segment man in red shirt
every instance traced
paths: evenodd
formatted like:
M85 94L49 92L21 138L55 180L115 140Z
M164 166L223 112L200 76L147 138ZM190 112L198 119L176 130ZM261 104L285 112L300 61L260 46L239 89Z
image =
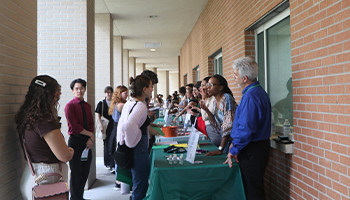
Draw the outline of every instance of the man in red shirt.
M70 87L75 97L65 106L65 114L67 119L68 125L68 134L70 135L68 143L68 146L73 148L75 152L73 158L69 161L69 165L71 170L70 182L70 186L71 200L83 200L84 189L88 176L90 168L92 157L91 149L95 140L94 129L94 123L90 104L84 101L84 94L86 90L86 81L82 79L78 78L71 82Z

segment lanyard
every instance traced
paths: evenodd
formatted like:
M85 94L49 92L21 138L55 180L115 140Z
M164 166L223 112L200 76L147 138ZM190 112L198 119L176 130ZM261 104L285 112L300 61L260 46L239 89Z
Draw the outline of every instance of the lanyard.
M243 93L243 95L249 91L251 89L262 85L259 84L251 87Z

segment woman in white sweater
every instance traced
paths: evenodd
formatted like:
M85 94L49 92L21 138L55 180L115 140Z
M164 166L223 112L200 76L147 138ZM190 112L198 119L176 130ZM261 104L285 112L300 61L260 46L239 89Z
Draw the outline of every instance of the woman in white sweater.
M134 154L134 167L131 169L133 185L133 190L132 199L135 200L143 199L146 194L148 186L148 181L150 166L150 162L148 154L148 144L150 120L148 116L148 110L144 99L152 97L153 87L152 82L148 77L141 75L134 77L136 79L130 78L130 88L132 100L127 101L124 106L122 112L118 125L117 144L123 145L125 143L129 148L133 148Z

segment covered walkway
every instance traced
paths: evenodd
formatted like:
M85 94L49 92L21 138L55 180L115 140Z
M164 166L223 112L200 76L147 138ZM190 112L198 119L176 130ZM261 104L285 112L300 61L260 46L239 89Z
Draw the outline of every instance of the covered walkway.
M170 94L182 85L200 80L207 76L221 74L226 78L237 102L242 98L241 88L234 82L232 64L235 59L245 56L254 56L259 63L259 78L268 92L272 104L276 106L275 120L279 122L288 118L294 129L294 155L288 155L274 149L271 150L265 178L266 199L350 199L350 193L350 0L160 0L15 0L0 0L0 199L9 200L15 199L22 200L19 188L23 168L28 164L24 161L18 138L14 117L22 102L31 79L39 74L48 74L57 79L62 87L59 114L62 118L62 132L68 140L67 125L63 110L67 102L74 98L68 84L77 77L87 80L86 100L92 107L93 113L97 102L103 99L103 88L108 85L115 87L121 84L128 85L128 77L139 74L147 68L157 73L160 80L154 93ZM95 199L113 199L118 192L113 190L113 175L108 174L99 161L102 154L102 143L99 139L93 150L93 160L87 185L86 196ZM169 8L176 11L182 18L176 16ZM168 42L161 43L164 35ZM128 195L119 197L129 199ZM137 27L130 32L130 27ZM153 46L156 52L150 51ZM178 37L173 33L181 33ZM159 35L160 30L166 31ZM159 21L168 19L173 21ZM166 47L169 51L163 52Z

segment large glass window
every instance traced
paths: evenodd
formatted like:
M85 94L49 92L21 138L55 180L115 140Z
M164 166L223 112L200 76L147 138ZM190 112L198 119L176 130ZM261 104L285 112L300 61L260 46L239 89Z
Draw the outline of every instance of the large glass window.
M218 74L223 75L222 64L222 53L220 53L214 57L214 74Z
M195 84L198 80L199 82L199 65L198 65L193 69L193 73L194 77L193 75L194 78L193 83Z
M255 32L257 57L256 57L259 67L259 71L258 80L267 92L270 98L275 121L276 125L282 125L287 118L291 125L293 125L293 95L292 80L291 57L291 40L289 10L289 9L281 13L260 27Z

